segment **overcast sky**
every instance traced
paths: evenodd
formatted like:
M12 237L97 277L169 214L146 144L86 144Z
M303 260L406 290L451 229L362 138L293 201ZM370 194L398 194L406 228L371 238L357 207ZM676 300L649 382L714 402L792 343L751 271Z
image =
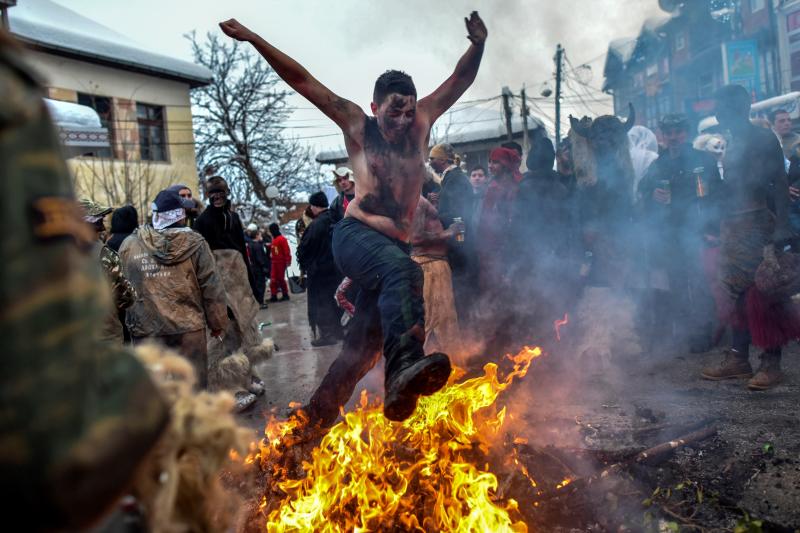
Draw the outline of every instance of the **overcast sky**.
M507 85L516 93L526 83L529 97L538 95L545 80L552 79L554 68L553 58L557 43L562 43L573 66L589 63L591 70L579 69L579 77L597 89L602 83L603 58L610 39L636 35L646 17L663 15L653 0L227 0L55 0L61 4L99 22L160 53L191 60L189 46L183 35L195 29L199 33L217 30L216 22L235 17L294 58L334 91L368 109L375 77L388 68L399 68L413 75L420 96L428 93L449 75L468 44L463 18L477 8L490 31L478 79L462 99L467 101L499 95L502 86ZM316 110L299 109L290 120L296 135L306 137L329 135L337 129ZM610 112L610 101L594 90L591 94L599 103L582 93L587 103L598 113ZM329 148L341 145L340 137L309 138L316 147ZM574 88L566 88L565 96L574 106L573 113L587 113L574 95L579 88L573 81ZM552 125L552 99L543 102L535 115L550 115L543 120ZM486 104L486 116L500 111L499 101ZM309 105L298 97L296 105L301 108Z

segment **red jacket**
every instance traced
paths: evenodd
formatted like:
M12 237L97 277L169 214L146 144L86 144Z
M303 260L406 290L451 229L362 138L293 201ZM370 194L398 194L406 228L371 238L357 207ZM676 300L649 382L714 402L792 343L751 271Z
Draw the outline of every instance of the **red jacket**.
M271 256L271 262L276 263L282 263L288 266L291 264L292 260L290 249L288 242L283 235L279 235L273 238L270 248Z

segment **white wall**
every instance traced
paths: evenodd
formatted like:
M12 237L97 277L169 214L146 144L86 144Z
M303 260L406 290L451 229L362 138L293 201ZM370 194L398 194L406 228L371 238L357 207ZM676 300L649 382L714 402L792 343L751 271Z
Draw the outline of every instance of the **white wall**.
M36 51L30 51L28 61L43 78L46 85L96 95L131 99L140 102L168 106L189 106L189 87L188 83L163 79L157 77L104 66Z

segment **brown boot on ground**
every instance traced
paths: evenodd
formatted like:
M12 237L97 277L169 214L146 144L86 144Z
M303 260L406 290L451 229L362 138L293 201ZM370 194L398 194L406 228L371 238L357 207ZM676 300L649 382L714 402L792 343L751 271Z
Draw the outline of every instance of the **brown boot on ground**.
M767 390L772 388L779 384L783 379L783 374L780 367L781 353L772 353L764 352L761 357L761 363L755 375L747 382L747 388L751 390Z
M747 357L734 350L726 350L723 359L719 364L707 367L702 370L701 376L705 379L717 381L718 380L751 378L753 374L751 366Z

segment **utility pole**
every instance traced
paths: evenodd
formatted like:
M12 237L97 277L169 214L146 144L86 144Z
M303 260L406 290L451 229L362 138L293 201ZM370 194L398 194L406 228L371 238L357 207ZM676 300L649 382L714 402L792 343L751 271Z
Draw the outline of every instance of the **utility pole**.
M512 94L510 90L506 85L502 89L502 94L504 114L505 118L507 135L507 141L513 141L512 121L511 113L510 100Z
M529 111L527 105L526 94L526 90L524 84L521 90L521 110L520 110L523 123L523 152L529 151L530 147L530 143L528 129L528 117Z
M17 4L17 0L0 0L0 24L7 32L9 29L9 22L8 15L7 11L9 7L13 7Z
M554 59L556 63L556 79L555 102L555 127L556 149L557 150L560 144L561 108L561 84L562 72L563 54L564 50L559 42L557 46L556 54Z

